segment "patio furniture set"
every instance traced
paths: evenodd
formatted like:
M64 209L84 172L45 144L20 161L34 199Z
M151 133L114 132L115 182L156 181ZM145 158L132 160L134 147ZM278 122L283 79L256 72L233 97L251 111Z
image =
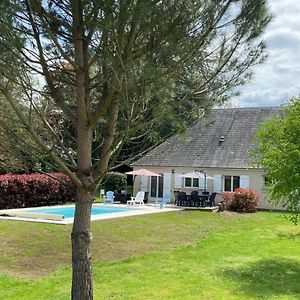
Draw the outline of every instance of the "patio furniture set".
M179 206L190 207L211 207L215 206L215 200L217 193L213 193L209 194L209 192L204 191L200 196L198 192L199 191L192 191L190 195L186 194L185 192L179 191L174 191L175 201L175 205Z

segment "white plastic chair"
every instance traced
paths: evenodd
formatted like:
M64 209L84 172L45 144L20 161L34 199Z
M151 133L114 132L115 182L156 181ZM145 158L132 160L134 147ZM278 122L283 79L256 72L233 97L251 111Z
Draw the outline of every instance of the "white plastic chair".
M127 201L127 205L135 205L139 204L140 205L145 205L144 202L145 192L141 191L139 191L136 195L135 197L131 197L131 198L132 199Z
M114 192L110 191L107 191L106 194L106 196L104 196L104 204L114 204Z

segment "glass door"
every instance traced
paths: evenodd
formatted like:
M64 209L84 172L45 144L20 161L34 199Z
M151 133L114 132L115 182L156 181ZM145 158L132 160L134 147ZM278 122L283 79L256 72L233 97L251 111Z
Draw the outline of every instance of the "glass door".
M163 197L163 176L158 177L156 176L151 176L151 181L150 196L154 198Z

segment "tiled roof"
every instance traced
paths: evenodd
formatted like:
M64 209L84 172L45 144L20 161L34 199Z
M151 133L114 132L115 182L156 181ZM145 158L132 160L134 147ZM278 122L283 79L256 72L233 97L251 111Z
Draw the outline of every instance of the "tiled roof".
M186 130L185 134L174 136L151 151L142 158L135 162L132 166L157 166L184 167L207 168L211 167L218 168L251 168L251 158L248 151L255 148L255 144L253 138L257 130L258 125L263 121L269 118L279 111L279 107L266 108L260 107L258 108L241 108L215 109L210 112L202 119L198 123ZM220 137L224 137L224 141L220 142Z

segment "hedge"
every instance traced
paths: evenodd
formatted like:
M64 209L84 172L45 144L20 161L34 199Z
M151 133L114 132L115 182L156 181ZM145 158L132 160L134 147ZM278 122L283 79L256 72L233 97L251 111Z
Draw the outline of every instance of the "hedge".
M5 209L27 207L31 207L62 204L68 201L75 201L76 191L74 186L66 176L60 173L49 173L50 177L44 174L28 174L16 175L12 174L0 175L0 209Z

